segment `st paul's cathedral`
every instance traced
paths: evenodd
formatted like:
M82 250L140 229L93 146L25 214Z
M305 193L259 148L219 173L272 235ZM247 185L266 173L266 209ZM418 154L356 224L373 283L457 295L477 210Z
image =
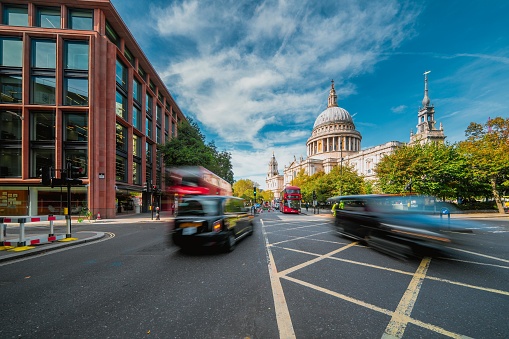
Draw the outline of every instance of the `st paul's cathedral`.
M352 117L347 110L338 106L336 92L332 81L327 108L316 118L311 135L306 142L307 158L294 159L290 164L284 167L283 175L279 174L278 165L274 153L269 163L269 167L266 179L266 189L273 192L275 199L279 198L279 194L296 176L302 168L309 176L321 171L328 173L336 166L350 165L363 177L370 180L377 180L374 170L382 157L392 153L399 147L403 146L405 142L393 141L365 149L361 148L362 135L356 129ZM442 123L437 130L434 117L435 111L428 96L428 81L427 76L429 71L424 73L424 96L421 107L418 112L418 121L416 133L411 132L409 144L436 142L443 142L445 138Z

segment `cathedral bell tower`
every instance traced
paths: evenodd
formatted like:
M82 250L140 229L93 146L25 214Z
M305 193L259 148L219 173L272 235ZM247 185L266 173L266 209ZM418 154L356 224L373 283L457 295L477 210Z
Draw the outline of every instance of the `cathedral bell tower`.
M424 74L424 97L422 101L422 106L418 112L418 118L417 131L415 134L411 131L410 140L410 144L414 144L418 143L423 144L430 142L444 142L445 138L442 125L441 123L439 129L436 128L436 122L434 118L435 111L434 106L430 104L430 100L428 94L428 75L431 71L426 71Z
M269 163L268 177L271 177L279 175L278 168L278 164L275 158L274 151L271 159Z

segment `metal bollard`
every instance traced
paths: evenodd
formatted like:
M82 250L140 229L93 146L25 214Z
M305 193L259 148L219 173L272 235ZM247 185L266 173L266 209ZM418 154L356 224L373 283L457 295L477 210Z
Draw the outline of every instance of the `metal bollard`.
M160 218L159 207L156 207L156 220L160 220Z
M49 220L50 218L50 231L49 236L54 236L54 220L52 219L53 215L49 215L48 218Z
M25 226L26 218L20 218L18 220L20 224L20 229L18 245L19 247L23 247L26 246L25 233Z

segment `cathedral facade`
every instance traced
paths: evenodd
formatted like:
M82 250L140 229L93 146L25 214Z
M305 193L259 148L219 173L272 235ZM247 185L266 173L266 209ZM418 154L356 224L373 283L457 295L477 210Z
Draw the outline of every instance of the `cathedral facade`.
M321 171L328 174L335 166L351 165L359 175L370 180L377 180L374 170L376 166L384 156L392 153L398 148L407 143L396 141L390 141L386 143L365 149L361 148L362 135L356 129L352 117L347 110L338 106L336 92L332 81L328 99L327 108L316 118L311 135L308 139L306 145L307 158L297 159L294 155L294 159L289 165L285 165L283 174L279 174L277 162L274 153L269 163L269 169L266 179L266 188L274 193L275 198L279 198L279 192L293 180L302 169L310 176ZM437 130L434 118L434 108L428 96L428 84L427 75L429 71L424 73L425 79L425 89L421 107L418 112L418 121L416 133L411 132L409 144L433 142L443 142L445 137L442 125Z

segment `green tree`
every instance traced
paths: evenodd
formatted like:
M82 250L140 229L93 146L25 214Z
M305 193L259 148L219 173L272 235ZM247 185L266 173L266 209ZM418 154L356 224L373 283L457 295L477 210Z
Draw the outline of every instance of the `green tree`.
M249 179L241 179L235 182L234 182L232 187L233 189L233 195L239 197L241 197L248 200L253 199L254 195L253 193L254 193L253 187L257 186L259 185Z
M213 142L206 144L204 135L201 132L197 123L188 117L188 120L181 121L178 126L178 135L164 144L158 145L158 151L163 155L166 166L170 167L175 166L201 166L206 168L222 178L231 184L234 182L231 160L231 154L225 151L219 152Z
M509 118L504 118L499 117L490 120L484 125L472 122L468 127L465 133L468 140L459 143L459 151L464 156L469 167L471 178L476 181L488 183L491 189L491 193L495 200L498 209L500 213L504 212L501 196L509 187Z

